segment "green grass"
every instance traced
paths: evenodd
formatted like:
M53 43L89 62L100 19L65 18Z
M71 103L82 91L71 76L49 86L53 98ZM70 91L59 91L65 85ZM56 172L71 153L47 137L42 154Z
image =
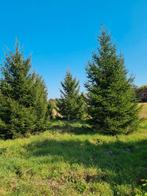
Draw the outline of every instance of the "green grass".
M123 196L144 195L147 190L145 179L147 179L147 122L144 122L138 132L125 136L121 135L116 137L112 136L107 136L100 134L91 132L88 126L83 123L73 123L69 124L64 122L55 122L50 125L50 130L38 135L27 138L18 139L11 141L0 141L0 196L7 195L31 195L38 196L42 195L69 196L84 195L88 196L92 195L101 196L109 196L118 195Z

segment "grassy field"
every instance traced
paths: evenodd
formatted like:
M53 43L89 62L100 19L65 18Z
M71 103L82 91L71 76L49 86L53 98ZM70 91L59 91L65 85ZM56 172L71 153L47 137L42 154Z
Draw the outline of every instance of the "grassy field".
M103 196L119 195L122 196L142 196L147 195L147 121L144 121L137 132L126 136L122 135L116 137L112 136L108 136L91 132L89 128L85 123L77 122L69 123L59 121L50 123L49 130L39 135L33 136L26 138L4 141L0 140L0 196L11 195L27 195L38 196L42 195L69 196L83 195L90 196L90 195ZM143 104L143 108L139 116L147 119L147 104Z
M57 123L52 123L51 130L38 135L23 139L18 139L11 141L0 141L0 196L7 195L31 195L38 196L42 195L69 196L84 195L88 196L93 195L100 196L105 196L118 195L123 196L144 195L147 190L145 179L147 179L147 122L143 123L139 131L130 135L124 136L121 135L117 137L106 136L96 133L91 133L85 125L80 123L66 124L68 123L55 122Z

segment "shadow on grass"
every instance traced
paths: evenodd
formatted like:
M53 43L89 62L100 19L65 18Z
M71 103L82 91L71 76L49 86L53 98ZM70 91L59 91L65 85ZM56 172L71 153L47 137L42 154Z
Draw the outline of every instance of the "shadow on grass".
M66 121L52 121L52 122L49 126L49 130L54 131L54 130L59 132L66 133L73 133L78 135L79 134L94 134L97 132L93 130L89 125L84 122L80 122L68 121L70 122Z
M147 178L147 140L143 140L139 142L128 142L116 141L112 143L103 143L103 141L97 140L96 145L88 141L77 141L79 140L71 141L63 140L61 141L52 139L48 139L41 142L33 142L27 146L28 157L41 157L45 156L47 158L45 162L42 160L42 164L57 163L62 161L70 163L70 165L75 164L83 165L85 168L94 167L101 170L107 173L101 177L103 178L98 180L109 182L112 186L116 184L120 184L141 185L141 179Z

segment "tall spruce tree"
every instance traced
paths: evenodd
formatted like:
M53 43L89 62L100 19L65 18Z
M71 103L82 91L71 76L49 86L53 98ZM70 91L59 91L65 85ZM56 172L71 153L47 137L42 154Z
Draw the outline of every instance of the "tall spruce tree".
M11 138L20 136L37 131L39 131L44 128L45 120L45 115L47 108L47 95L45 86L43 82L40 77L35 74L31 74L30 70L31 66L30 60L29 58L25 60L22 53L19 49L18 44L15 51L16 52L10 54L6 56L6 59L2 68L2 77L0 81L0 102L1 100L0 109L0 138Z
M113 134L122 133L127 133L135 130L139 122L138 117L138 106L135 99L135 94L132 82L133 82L132 77L128 78L127 73L122 56L117 55L116 47L111 43L111 38L106 31L102 31L102 33L99 38L100 47L98 53L93 55L92 62L88 64L87 73L88 81L86 85L88 92L88 103L89 105L88 110L91 117L91 121L93 125L107 133Z
M72 77L71 73L69 72L67 72L65 78L63 82L61 82L62 90L60 90L61 94L61 98L58 100L58 104L59 112L63 117L64 119L68 120L81 119L81 110L83 110L83 107L80 106L83 106L83 99L81 97L79 83L79 81Z

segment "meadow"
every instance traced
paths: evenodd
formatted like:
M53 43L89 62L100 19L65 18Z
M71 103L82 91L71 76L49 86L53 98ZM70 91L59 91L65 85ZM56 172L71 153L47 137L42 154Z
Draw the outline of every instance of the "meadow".
M42 195L69 196L83 195L90 196L94 195L99 196L109 196L113 195L128 196L146 196L147 194L147 121L142 122L138 131L128 135L108 136L93 132L87 124L83 122L77 122L69 123L61 121L56 121L49 124L49 130L41 134L13 140L0 141L0 196L7 195L13 196L18 195L38 196ZM145 108L143 108L143 114L145 114Z

